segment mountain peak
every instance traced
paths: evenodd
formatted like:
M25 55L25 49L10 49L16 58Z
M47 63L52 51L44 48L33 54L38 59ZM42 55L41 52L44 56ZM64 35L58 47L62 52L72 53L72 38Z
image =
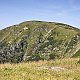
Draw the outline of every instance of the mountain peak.
M33 21L26 21L21 23L17 25L14 25L0 31L0 61L1 63L8 62L20 62L26 60L24 61L33 60L43 60L48 59L46 60L58 58L71 57L79 57L80 49L80 29L74 27L67 24L59 23L55 22L51 22L41 21L31 20Z

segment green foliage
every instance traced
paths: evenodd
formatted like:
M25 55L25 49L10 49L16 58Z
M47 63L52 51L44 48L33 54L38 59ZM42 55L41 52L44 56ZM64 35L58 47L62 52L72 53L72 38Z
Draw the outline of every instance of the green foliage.
M78 40L77 36L74 36L69 43L67 48L66 51L66 53L69 49L73 49L73 47L77 44Z
M32 54L28 59L27 57L27 61L39 61L41 59L39 54Z
M49 55L50 59L58 59L59 57L59 56L55 51L54 53L50 53Z
M34 61L45 60L49 60L49 55L44 53L45 54L33 54L27 57L26 61Z

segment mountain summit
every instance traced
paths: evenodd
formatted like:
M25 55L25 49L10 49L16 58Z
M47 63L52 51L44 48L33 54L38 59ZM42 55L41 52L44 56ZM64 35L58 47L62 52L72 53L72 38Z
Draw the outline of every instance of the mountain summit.
M47 60L59 58L70 57L79 57L80 55L80 29L78 29L66 24L53 22L36 21L25 21L27 22L23 22L19 24L11 26L2 30L0 30L0 63L4 63L9 62L17 63L23 61L30 61L37 60L35 61L42 60Z

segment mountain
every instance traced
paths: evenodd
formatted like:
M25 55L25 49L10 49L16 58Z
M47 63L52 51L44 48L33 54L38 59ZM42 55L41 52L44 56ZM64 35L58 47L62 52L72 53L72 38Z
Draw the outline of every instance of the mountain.
M80 29L76 28L66 24L54 22L35 21L27 21L23 22L19 24L11 26L2 30L0 30L0 63L12 62L16 63L17 61L17 63L23 61L43 60L47 60L59 58L72 57L80 57Z

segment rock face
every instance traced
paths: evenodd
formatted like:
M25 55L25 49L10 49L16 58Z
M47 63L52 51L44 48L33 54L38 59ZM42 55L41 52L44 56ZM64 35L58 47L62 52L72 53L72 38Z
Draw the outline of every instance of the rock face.
M0 31L0 63L12 62L16 63L17 61L17 63L22 61L37 60L35 61L42 60L46 60L59 58L70 57L79 57L80 51L80 29L75 28L69 25L60 23L50 22L34 21L26 21L28 22L24 22L17 25L14 25Z

